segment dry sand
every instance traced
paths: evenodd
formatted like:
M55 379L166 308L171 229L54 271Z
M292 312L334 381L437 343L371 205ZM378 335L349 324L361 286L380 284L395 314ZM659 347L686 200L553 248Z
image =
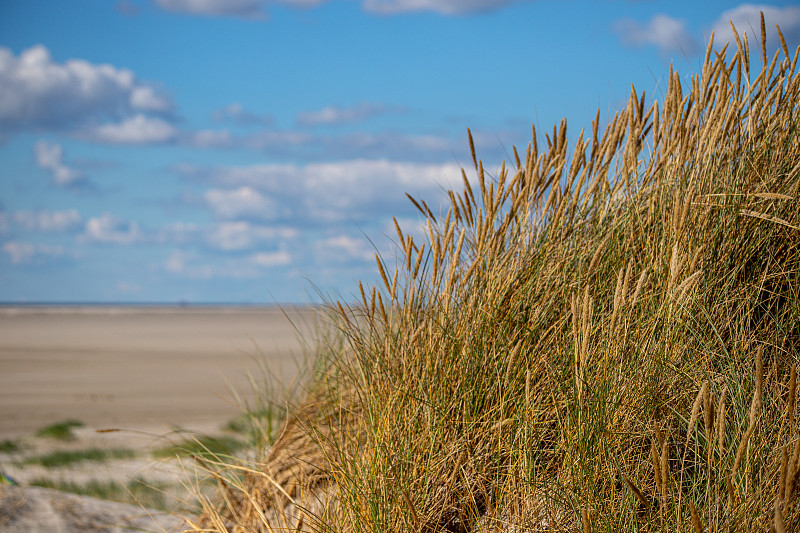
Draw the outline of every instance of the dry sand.
M260 363L276 375L279 383L289 385L296 376L306 354L294 326L299 326L307 340L312 338L316 312L313 308L241 307L31 307L0 307L0 440L24 436L50 423L76 418L92 428L112 427L159 433L174 427L205 429L234 418L241 411L234 400L232 388L247 397L252 394L248 374L261 377Z

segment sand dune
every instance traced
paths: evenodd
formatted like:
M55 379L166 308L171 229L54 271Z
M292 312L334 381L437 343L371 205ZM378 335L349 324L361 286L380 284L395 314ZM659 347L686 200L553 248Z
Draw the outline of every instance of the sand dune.
M304 355L295 327L299 327L310 339L316 313L312 308L242 307L32 307L0 307L0 440L27 434L47 424L70 418L80 420L92 427L120 427L158 432L176 426L188 428L230 419L239 413L230 387L247 396L251 391L248 375L261 376L259 360L286 385L296 377L298 366Z

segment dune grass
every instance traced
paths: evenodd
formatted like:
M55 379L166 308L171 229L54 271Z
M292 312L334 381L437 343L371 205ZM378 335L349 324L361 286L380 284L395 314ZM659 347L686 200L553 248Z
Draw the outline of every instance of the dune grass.
M383 287L361 288L360 304L335 303L331 315L341 334L321 344L322 368L303 401L294 407L274 445L258 463L205 462L220 486L217 500L204 500L203 531L271 531L276 528L304 531L362 532L579 531L792 531L800 527L800 440L796 389L800 342L800 80L797 51L791 55L785 45L772 56L737 39L737 49L715 49L711 38L701 73L686 81L670 68L667 91L651 104L633 88L628 105L601 128L599 118L568 147L566 121L541 137L535 130L527 151L491 174L472 150L474 171L464 172L464 189L450 192L447 214L434 213L424 201L413 198L429 230L421 241L396 228L399 259L395 268L378 258Z

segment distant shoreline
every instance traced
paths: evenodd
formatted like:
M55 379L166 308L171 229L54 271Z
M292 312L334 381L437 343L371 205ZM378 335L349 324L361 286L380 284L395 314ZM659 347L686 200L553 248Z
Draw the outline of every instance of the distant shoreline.
M13 316L31 314L121 314L158 313L170 314L177 313L197 314L220 313L260 313L280 311L297 311L324 307L324 304L245 304L197 303L187 304L161 303L42 303L0 303L0 316Z
M96 302L46 301L36 302L14 301L0 301L0 308L17 307L25 308L66 307L76 308L85 307L131 307L154 308L162 307L173 308L279 308L283 307L294 308L316 307L325 304L319 303L299 303L285 302L273 303L241 302L143 302L132 301L108 302L100 301Z

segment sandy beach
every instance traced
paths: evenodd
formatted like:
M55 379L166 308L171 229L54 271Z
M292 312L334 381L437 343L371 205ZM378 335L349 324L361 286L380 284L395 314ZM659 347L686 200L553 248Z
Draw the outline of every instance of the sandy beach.
M234 418L241 411L235 400L234 390L246 398L253 396L249 375L261 379L265 367L285 386L292 382L305 355L295 327L303 331L306 339L311 339L316 311L309 307L281 309L277 307L175 307L27 306L11 307L0 307L0 440L26 435L46 425L67 419L76 419L93 428L113 427L159 433L174 427L202 429Z

